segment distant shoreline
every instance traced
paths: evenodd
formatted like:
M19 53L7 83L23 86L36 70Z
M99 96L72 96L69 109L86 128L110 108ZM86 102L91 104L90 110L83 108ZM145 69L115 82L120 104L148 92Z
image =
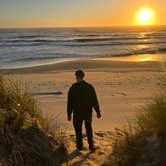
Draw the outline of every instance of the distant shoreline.
M0 73L5 74L14 74L37 73L48 72L67 71L72 71L81 68L85 70L91 70L91 71L95 70L101 71L99 70L116 71L123 71L121 72L130 71L157 71L162 71L163 69L163 65L166 65L166 62L150 61L140 61L136 62L132 61L116 61L105 59L103 58L102 60L97 58L98 59L90 59L66 61L52 64L35 66L33 67L29 67L14 69L2 69L1 68Z

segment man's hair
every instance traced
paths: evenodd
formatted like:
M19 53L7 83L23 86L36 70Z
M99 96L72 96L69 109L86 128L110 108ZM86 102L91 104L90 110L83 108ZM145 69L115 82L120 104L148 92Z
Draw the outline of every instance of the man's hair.
M84 78L85 75L83 71L81 70L77 70L75 73L76 77L83 78Z

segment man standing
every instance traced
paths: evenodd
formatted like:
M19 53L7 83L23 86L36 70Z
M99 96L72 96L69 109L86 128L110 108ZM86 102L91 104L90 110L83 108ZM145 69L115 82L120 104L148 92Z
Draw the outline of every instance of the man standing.
M93 141L92 122L92 109L94 108L97 114L97 119L101 118L101 115L99 106L95 90L92 85L84 81L84 72L81 70L77 70L75 73L76 78L77 82L73 84L69 90L68 94L67 111L68 121L71 121L72 119L72 112L73 114L73 123L76 135L77 145L76 145L78 150L83 150L83 145L82 130L82 126L83 122L85 122L85 126L88 139L89 148L92 152L93 151L95 150Z

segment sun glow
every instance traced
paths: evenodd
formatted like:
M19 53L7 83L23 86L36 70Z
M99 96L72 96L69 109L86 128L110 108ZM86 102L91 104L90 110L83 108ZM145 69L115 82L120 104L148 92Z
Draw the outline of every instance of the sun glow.
M147 8L143 8L138 12L137 17L137 24L142 25L152 25L153 24L153 20L154 16L152 9Z

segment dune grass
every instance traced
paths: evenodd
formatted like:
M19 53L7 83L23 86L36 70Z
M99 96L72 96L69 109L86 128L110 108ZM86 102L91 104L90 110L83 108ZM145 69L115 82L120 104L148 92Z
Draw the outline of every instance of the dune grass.
M49 119L42 116L39 106L33 97L26 91L24 86L20 83L9 79L5 79L0 75L0 165L7 166L42 166L60 165L66 158L67 152L63 140L62 134L59 126L52 126Z
M108 159L103 166L144 166L142 165L151 166L166 166L166 160L165 156L166 152L166 92L166 83L165 78L160 82L161 88L161 93L147 103L140 114L136 119L135 123L129 124L128 128L122 129L116 129L113 141L113 150L111 154Z

